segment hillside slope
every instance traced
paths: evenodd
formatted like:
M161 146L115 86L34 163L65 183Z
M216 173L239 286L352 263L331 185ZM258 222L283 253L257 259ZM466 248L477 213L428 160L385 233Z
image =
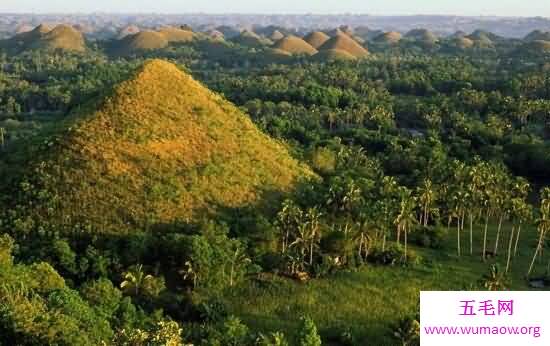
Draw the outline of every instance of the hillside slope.
M85 225L97 232L118 232L158 225L169 225L177 221L192 222L212 213L259 203L265 198L273 198L291 190L302 177L314 176L309 169L293 159L284 147L258 130L245 114L218 95L212 92L170 63L159 60L151 60L138 70L132 78L116 86L112 94L98 105L87 106L88 110L72 116L58 130L48 146L42 146L32 154L33 160L27 170L33 189L14 192L23 196L19 202L21 210L39 220L68 230L76 224Z

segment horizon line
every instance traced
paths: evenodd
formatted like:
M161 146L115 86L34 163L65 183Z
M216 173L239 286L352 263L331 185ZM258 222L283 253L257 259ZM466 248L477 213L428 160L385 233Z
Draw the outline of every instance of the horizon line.
M241 12L227 13L205 12L157 12L153 11L149 12L125 12L121 11L105 12L101 11L79 12L22 12L0 11L0 15L71 15L78 16L101 15L154 15L177 16L193 15L212 16L351 16L390 17L455 17L478 18L502 18L543 19L550 20L550 16L518 15L513 16L509 15L483 14L446 14L442 13L394 14L353 13L347 12L324 13L306 12L272 13L264 13L260 12L254 13Z

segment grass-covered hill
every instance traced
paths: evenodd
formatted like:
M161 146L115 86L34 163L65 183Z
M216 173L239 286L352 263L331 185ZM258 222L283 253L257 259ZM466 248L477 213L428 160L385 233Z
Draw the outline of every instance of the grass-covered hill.
M119 41L115 43L113 50L116 54L121 55L126 55L131 54L137 52L151 50L160 49L164 48L168 46L169 42L165 35L158 32L152 31L148 31L144 30L137 33L128 35Z
M316 49L308 43L302 39L292 35L290 35L283 38L276 42L273 48L288 52L292 54L302 54L313 55L317 53L317 49Z
M266 38L260 36L254 32L250 30L245 30L237 36L231 39L232 41L238 44L249 47L255 48L259 48L259 47L271 45L273 42Z
M329 40L330 40L330 36L329 36L323 32L317 31L310 33L304 37L304 40L312 46L317 49L320 47Z
M162 27L158 32L164 36L168 41L169 42L190 42L194 40L195 36L195 34L191 31L173 27Z
M544 32L540 30L535 30L526 35L524 39L526 41L550 41L550 32Z
M402 35L398 32L394 31L389 31L391 32L386 32L377 36L373 39L374 42L384 44L392 44L390 45L396 44L402 39Z
M517 55L543 56L550 56L550 41L538 40L527 42L518 47L513 53Z
M368 56L369 54L368 50L361 45L346 34L339 34L326 41L319 49L320 52L329 50L332 51L340 51L345 52L357 58L362 58Z
M33 150L30 161L24 163L31 187L13 192L21 197L18 202L23 215L32 215L32 222L49 223L59 228L85 224L99 232L113 232L147 228L153 225L168 225L177 221L192 222L206 215L229 209L261 204L264 198L273 198L292 189L302 177L312 176L309 169L295 161L283 146L258 130L248 117L233 105L209 90L172 64L159 60L150 60L137 70L130 79L116 86L108 97L71 116L54 130L44 144Z
M46 25L40 25L30 31L21 33L16 35L12 38L4 42L4 46L14 51L19 51L32 49L51 50L49 51L58 50L81 52L85 51L86 47L85 39L81 32L68 25L59 25L53 28Z
M405 37L414 40L418 41L422 43L431 44L435 44L438 40L437 36L430 31L426 29L413 29L405 34Z

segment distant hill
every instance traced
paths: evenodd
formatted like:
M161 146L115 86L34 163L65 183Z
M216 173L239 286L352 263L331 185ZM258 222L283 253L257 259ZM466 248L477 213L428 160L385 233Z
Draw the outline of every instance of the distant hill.
M129 35L131 35L139 33L141 31L139 27L135 25L130 25L121 29L118 35L118 39L122 39Z
M513 53L517 55L542 56L550 56L550 41L540 40L535 40L533 41L527 42L523 44Z
M455 48L462 50L468 49L474 47L474 41L466 37L455 37L450 40L450 45Z
M15 51L19 51L32 49L49 50L62 50L78 52L83 52L86 48L85 40L81 32L68 25L59 25L53 28L46 25L40 25L30 31L23 32L14 36L14 37L5 42L5 46Z
M321 46L318 50L320 51L334 50L348 53L356 58L362 58L368 56L369 54L368 50L362 46L357 42L345 34L339 34L330 39Z
M264 46L268 46L274 43L268 39L261 37L252 31L248 30L245 30L231 40L236 43L244 46L258 48Z
M391 44L391 45L396 44L402 39L402 35L399 32L393 31L389 32L387 32L382 34L378 36L373 39L373 42L385 44Z
M466 37L474 42L474 46L478 48L493 48L496 42L502 39L498 36L486 31L482 30L476 30Z
M325 43L329 40L330 40L330 36L322 32L318 31L310 33L304 37L304 40L316 49L318 49Z
M192 42L195 38L195 34L191 31L173 27L164 27L160 29L157 32L164 36L169 43L174 42Z
M413 29L406 33L405 36L406 38L414 40L419 42L423 44L428 44L432 45L438 42L438 37L430 31L426 29Z
M269 37L269 39L275 42L276 41L283 39L286 36L283 33L278 30L275 30Z
M48 137L49 146L25 146L29 152L22 169L29 174L28 179L38 189L15 192L21 198L18 202L23 211L43 222L73 231L76 224L88 225L93 231L115 233L168 225L179 221L190 222L225 210L264 203L292 190L301 178L314 177L310 170L293 159L283 146L258 130L249 118L236 107L208 89L172 64L154 59L138 69L132 77L117 86L103 99L89 104L60 124ZM55 202L49 212L43 213L42 205L35 205L37 190L43 196L51 196L53 201L41 201L46 205Z
M544 32L539 30L535 30L528 34L524 39L526 41L550 41L550 32Z
M292 54L302 54L313 55L317 53L317 49L316 49L308 43L302 39L293 35L289 35L276 42L272 48L288 52Z
M114 48L115 53L121 55L126 55L142 51L160 49L167 47L169 43L168 39L162 34L158 32L152 31L141 31L135 34L129 35L125 37L121 40L117 42Z
M240 35L241 33L242 32L238 29L232 26L223 25L215 28L215 30L216 30L220 32L224 35L225 39L231 39L236 37Z

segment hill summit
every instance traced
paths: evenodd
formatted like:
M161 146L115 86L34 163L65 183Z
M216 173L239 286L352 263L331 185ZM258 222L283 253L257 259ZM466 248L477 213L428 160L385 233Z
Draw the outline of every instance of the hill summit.
M278 49L293 54L300 54L313 55L317 53L317 50L308 43L302 39L293 35L289 35L277 41L273 47L274 49Z
M356 58L363 58L369 55L368 50L362 46L357 42L345 34L339 34L327 41L319 48L319 52L330 50L332 52L336 51L341 53L344 55L350 55Z
M64 225L85 225L98 232L115 232L146 228L152 225L169 225L178 221L192 222L217 212L261 203L266 196L273 198L291 190L300 179L313 176L310 170L292 158L285 147L258 130L249 118L236 107L205 87L173 64L160 60L150 60L137 70L131 78L115 87L110 96L69 117L51 137L50 145L36 149L32 154L32 161L25 164L33 186L38 187L41 196L51 196L52 209L41 220L62 229ZM19 205L33 215L42 215L34 203L37 197L23 193Z
M15 35L12 39L9 40L8 45L11 48L21 50L33 49L56 50L60 50L81 52L85 51L85 40L81 32L68 25L62 25L57 26L53 29L46 25L39 25L33 30Z

